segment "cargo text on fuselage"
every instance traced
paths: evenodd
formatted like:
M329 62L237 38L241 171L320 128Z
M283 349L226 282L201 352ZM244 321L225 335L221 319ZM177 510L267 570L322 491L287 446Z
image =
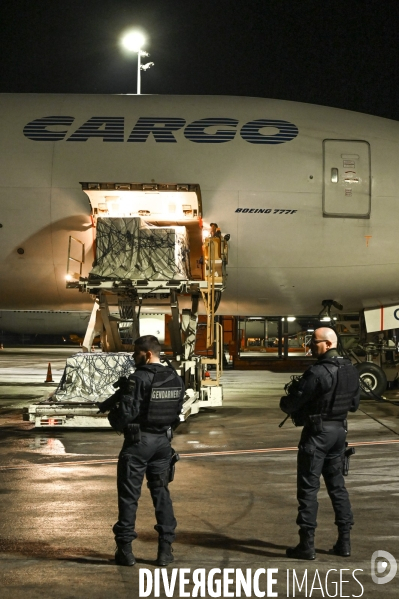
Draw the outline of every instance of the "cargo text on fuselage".
M72 127L76 118L69 116L49 116L30 121L23 129L23 133L28 139L36 141L52 141L85 142L90 139L97 138L105 142L126 142L145 143L151 136L157 143L174 143L178 141L175 135L177 131L183 131L185 139L197 143L227 143L238 137L249 143L256 144L280 144L293 140L298 134L298 127L289 121L272 119L258 119L249 121L241 126L237 119L216 117L200 119L187 124L186 120L182 118L163 117L140 117L130 131L126 132L124 117L107 117L99 116L91 117L73 131Z

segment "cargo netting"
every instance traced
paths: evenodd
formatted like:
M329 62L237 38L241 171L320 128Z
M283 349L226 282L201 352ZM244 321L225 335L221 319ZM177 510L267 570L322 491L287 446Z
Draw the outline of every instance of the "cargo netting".
M68 358L60 383L50 400L60 402L95 402L102 401L114 394L116 390L112 385L122 376L128 377L135 369L134 362L130 353L78 353Z
M97 223L96 252L96 260L89 275L107 279L124 279L131 280L136 279L155 280L190 279L189 243L186 227L180 226L157 227L150 225L140 218L98 218Z

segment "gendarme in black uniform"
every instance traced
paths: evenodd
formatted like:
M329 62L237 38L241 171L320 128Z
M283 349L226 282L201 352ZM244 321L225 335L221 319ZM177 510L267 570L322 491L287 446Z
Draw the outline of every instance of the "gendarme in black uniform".
M320 477L322 473L335 514L335 520L339 533L338 541L334 548L336 554L344 556L350 555L349 532L353 524L353 517L348 493L345 487L343 473L343 462L347 429L347 411L357 411L359 403L359 378L356 370L349 359L340 357L335 347L318 356L318 361L305 372L298 384L288 396L281 398L280 406L283 411L292 416L295 424L304 427L298 447L297 472L297 498L299 504L297 522L299 526L300 542L298 546L287 550L287 556L305 559L315 559L314 532L317 525L317 512L318 508L317 495L320 484ZM322 342L331 343L327 339Z
M131 543L137 536L135 529L136 514L143 480L145 474L155 510L156 522L155 529L159 535L159 541L157 565L166 565L173 560L170 546L175 538L176 521L168 487L171 461L174 451L171 447L171 426L178 422L184 396L184 383L173 368L157 362L138 365L135 371L121 387L117 406L110 411L109 418L111 425L118 430L123 430L125 438L119 457L117 471L118 507L118 520L113 528L117 545L116 562L121 565L134 565L135 561L131 548ZM130 412L129 425L126 427L126 415Z

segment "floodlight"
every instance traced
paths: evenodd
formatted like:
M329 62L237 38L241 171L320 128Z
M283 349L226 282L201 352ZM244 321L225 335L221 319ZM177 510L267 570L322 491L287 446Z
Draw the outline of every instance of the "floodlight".
M146 42L146 38L140 31L136 30L132 30L125 35L121 40L121 45L126 49L133 52L137 53L137 95L141 95L141 70L145 71L149 68L155 64L153 62L149 62L144 65L141 65L141 58L150 54L141 49Z
M122 44L127 50L135 52L139 52L141 48L145 42L145 38L143 34L138 31L131 31L122 38Z

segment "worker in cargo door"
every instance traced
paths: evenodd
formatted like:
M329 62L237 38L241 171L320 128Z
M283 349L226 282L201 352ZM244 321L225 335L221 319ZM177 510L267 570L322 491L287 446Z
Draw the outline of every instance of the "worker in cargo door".
M221 231L217 224L218 223L210 223L210 237L221 238Z
M217 224L218 223L210 223L210 230L209 234L208 239L211 238L215 240L214 258L219 261L221 257L221 231ZM206 244L203 248L204 256L206 260L211 256L208 256L208 248Z
M337 555L348 558L351 554L350 533L353 523L353 515L343 476L345 455L348 411L354 412L358 409L360 396L359 377L356 369L349 359L341 357L337 350L337 335L331 328L321 327L314 331L310 344L313 357L317 358L317 362L306 370L302 377L288 385L288 395L281 398L280 407L285 413L291 415L295 425L303 428L298 448L297 465L297 498L299 503L297 520L300 540L298 545L286 550L287 557L298 559L313 560L316 556L314 542L318 508L317 496L322 474L335 512L335 523L338 529L338 540L331 551Z
M118 505L119 511L118 520L113 528L117 547L114 559L118 565L132 566L136 563L132 550L132 542L137 536L135 529L136 514L143 481L145 474L155 510L156 522L155 528L159 536L157 560L157 566L166 566L174 560L171 546L175 538L176 521L168 485L173 480L174 464L178 457L171 446L172 428L178 423L184 396L184 383L173 368L160 362L161 347L157 338L151 335L147 335L135 340L133 355L136 367L134 373L120 383L120 388L116 394L99 405L101 411L105 412L113 405L108 417L112 427L124 433L124 443L119 456L117 472Z

